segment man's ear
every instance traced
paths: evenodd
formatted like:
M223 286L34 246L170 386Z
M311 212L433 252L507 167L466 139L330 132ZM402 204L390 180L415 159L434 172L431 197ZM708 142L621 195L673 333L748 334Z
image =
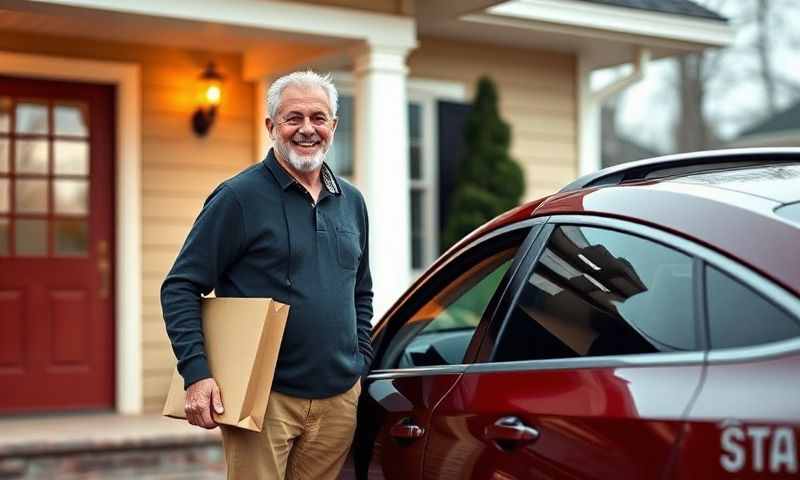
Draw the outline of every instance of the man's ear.
M332 126L331 131L335 133L336 128L338 125L338 117L334 117L332 124Z
M273 126L274 128L274 123L270 117L266 117L265 119L265 123L267 131L271 139L274 139L272 134Z

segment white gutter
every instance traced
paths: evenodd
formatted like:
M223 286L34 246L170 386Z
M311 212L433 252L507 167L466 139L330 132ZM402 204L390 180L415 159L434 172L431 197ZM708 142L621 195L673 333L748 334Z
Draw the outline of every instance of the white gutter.
M637 52L637 60L634 66L634 70L626 76L620 78L596 92L592 92L592 101L600 105L610 97L631 85L643 79L646 75L652 56L650 49L646 48L639 48Z
M585 56L579 57L578 66L578 109L579 124L578 133L578 177L598 170L602 167L601 162L601 136L600 113L603 103L612 96L644 78L647 72L652 56L650 49L646 48L639 48L637 55L637 61L632 72L597 91L591 91L591 75L594 68Z

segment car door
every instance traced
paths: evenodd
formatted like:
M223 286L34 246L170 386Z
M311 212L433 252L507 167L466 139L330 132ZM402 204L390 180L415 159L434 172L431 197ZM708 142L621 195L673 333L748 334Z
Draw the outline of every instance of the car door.
M373 341L376 354L359 406L359 420L355 443L354 456L357 478L420 479L431 410L452 387L465 368L464 359L471 347L475 349L486 323L495 313L499 296L530 245L526 238L534 235L544 220L530 220L492 233L464 248L419 285L376 327Z
M709 263L704 266L705 308L710 341L707 370L702 387L689 412L687 430L683 436L672 478L743 478L797 478L800 468L800 386L797 373L800 369L800 299L732 261L718 257L709 257Z
M696 313L695 258L680 249L685 241L650 228L616 220L571 216L554 216L528 253L500 304L511 304L503 318L498 317L488 329L478 353L478 362L468 367L433 412L422 478L520 479L525 478L623 479L660 478L669 463L682 426L682 417L699 384L703 367L703 335Z

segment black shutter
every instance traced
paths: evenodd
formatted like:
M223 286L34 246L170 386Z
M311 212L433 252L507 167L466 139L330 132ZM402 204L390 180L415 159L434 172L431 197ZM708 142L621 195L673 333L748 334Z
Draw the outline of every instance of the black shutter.
M465 140L464 129L467 117L471 109L471 105L467 104L445 101L438 101L437 109L438 115L438 160L439 227L440 233L443 232L449 217L451 196L454 190L460 162L465 158L467 150Z

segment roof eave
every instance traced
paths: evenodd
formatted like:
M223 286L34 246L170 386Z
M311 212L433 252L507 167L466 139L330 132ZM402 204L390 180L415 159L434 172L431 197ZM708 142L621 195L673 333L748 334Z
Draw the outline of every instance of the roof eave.
M478 23L499 24L534 30L548 30L590 38L605 39L636 39L640 46L664 47L670 45L679 46L688 50L731 45L734 38L733 30L726 21L605 5L569 0L513 0L492 6L482 11L461 16L461 20Z

